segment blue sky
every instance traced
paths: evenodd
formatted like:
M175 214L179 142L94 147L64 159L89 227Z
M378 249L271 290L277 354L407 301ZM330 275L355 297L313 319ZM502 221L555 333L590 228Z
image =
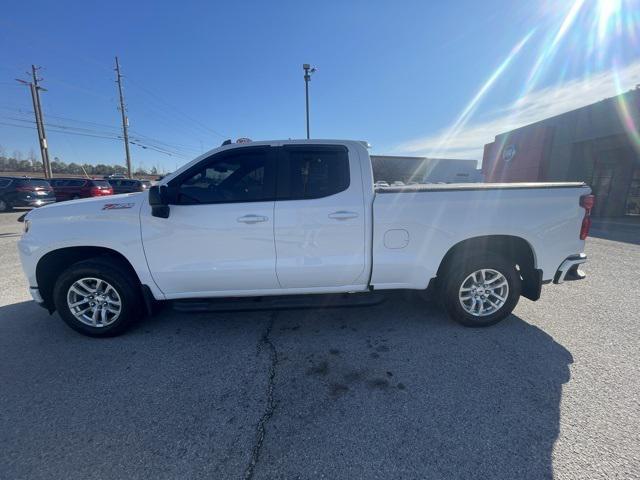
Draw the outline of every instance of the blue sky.
M170 170L228 138L249 137L253 139L300 138L304 136L304 85L301 64L307 62L319 67L311 82L311 129L313 138L360 138L371 142L373 152L481 159L482 146L504 130L601 99L640 83L640 45L633 33L640 5L637 0L519 1L342 1L127 2L117 0L106 2L11 2L4 5L0 25L0 144L8 152L38 150L35 130L16 126L31 127L31 102L28 90L15 82L34 63L43 67L43 110L52 130L48 135L51 154L69 162L124 163L123 146L117 139L64 134L55 130L111 137L120 135L112 57L120 56L133 138L155 150L132 146L133 164Z

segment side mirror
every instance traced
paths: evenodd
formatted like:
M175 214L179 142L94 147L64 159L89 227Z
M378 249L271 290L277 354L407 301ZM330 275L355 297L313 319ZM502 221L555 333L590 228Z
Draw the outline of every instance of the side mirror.
M165 198L164 191L163 187L155 185L149 188L149 203L152 209L152 216L162 218L168 218L170 213L170 208Z

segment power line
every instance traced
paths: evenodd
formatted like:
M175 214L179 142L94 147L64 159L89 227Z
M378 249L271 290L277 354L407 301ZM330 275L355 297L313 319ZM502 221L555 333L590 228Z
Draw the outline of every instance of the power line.
M129 78L130 83L146 93L157 101L163 104L186 119L199 126L200 128L209 133L212 133L217 136L224 139L229 138L229 136L221 133L209 127L202 122L192 117L184 112L178 108L169 103L161 97L152 92L131 79Z
M49 132L59 133L63 134L105 139L118 141L122 141L122 136L112 136L78 132L70 130L62 130L53 124L48 125L54 128L49 128ZM130 143L139 147L152 150L171 156L175 156L185 158L190 158L189 156L178 152L171 152L169 151L150 144L139 142L135 142L131 141ZM26 129L33 129L35 121L19 120L32 125L23 125L5 122L0 121L0 125Z
M177 143L175 142L171 143L162 141L136 131L129 129L129 133L145 141L153 142L178 150L183 150L192 152L196 154L201 152L201 150L192 145ZM64 120L82 125L83 124L105 128L106 130L102 130L101 133L114 133L119 130L118 127L102 123L80 120L67 117L49 114L47 117ZM0 106L3 109L12 111L22 115L33 114L33 111L19 109L14 107L4 107ZM63 125L56 125L61 128L77 128L78 130L97 131L94 129L88 129L79 127ZM12 117L0 117L3 118L18 121L26 121L23 119Z
M187 148L165 142L137 133L129 139L136 140L137 144L153 147L152 149L170 153L172 155L189 158L198 153L194 148L191 152L187 146ZM123 137L114 131L104 130L100 130L93 128L85 128L57 123L49 123L49 127L54 127L56 130L51 130L59 133L63 130L67 133L71 132L88 136L94 136L98 138L109 138L122 140ZM10 120L16 122L28 123L33 125L35 121L27 119L8 116L0 116L1 119Z
M102 135L86 133L63 130L60 130L54 127L49 129L50 132L60 133L64 134L73 135L84 136L98 138L102 138L116 140L120 141L122 137L118 137ZM26 122L28 123L32 123L32 125L25 125L15 124L4 122L0 122L0 124L6 126L10 126L20 128L32 129L38 127L34 127L33 122ZM54 125L49 125L52 127Z
M50 123L49 126L55 127L68 130L74 130L80 132L95 133L109 135L117 134L118 132L107 131L103 131L94 129L78 127L55 123ZM34 124L34 121L32 120L7 116L0 116L0 118L4 118L6 120L16 121L30 123Z

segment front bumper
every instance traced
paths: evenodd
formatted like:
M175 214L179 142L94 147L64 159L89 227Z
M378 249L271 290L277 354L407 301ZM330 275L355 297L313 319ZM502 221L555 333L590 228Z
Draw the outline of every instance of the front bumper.
M571 281L584 279L586 275L583 271L579 270L579 266L587 261L587 256L583 253L573 255L564 260L558 269L554 277L554 284L560 284L566 281Z

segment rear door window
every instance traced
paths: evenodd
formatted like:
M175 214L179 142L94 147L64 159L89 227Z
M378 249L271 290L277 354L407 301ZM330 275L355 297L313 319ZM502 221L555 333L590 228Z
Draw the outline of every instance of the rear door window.
M344 146L291 146L284 148L283 162L279 162L280 168L279 176L278 199L293 200L323 198L346 190L350 184L348 152Z

